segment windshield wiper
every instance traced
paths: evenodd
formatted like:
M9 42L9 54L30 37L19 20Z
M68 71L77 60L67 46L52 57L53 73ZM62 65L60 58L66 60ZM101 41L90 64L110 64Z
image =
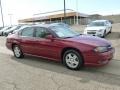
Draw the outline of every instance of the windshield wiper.
M84 35L82 34L76 34L78 35L74 35L77 36Z

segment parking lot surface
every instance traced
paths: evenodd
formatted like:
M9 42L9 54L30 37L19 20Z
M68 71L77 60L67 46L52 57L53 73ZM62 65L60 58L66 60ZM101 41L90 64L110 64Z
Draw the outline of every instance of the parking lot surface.
M5 45L6 38L4 37L0 37L0 90L120 90L120 29L120 24L114 24L113 27L113 32L106 37L112 44L115 48L116 52L114 57L108 65L101 67L97 68L91 67L86 67L78 71L73 71L68 69L61 64L56 62L52 62L48 60L46 60L39 58L29 56L25 56L25 58L23 59L16 59L13 55L13 53L6 48ZM72 28L77 28L79 31L84 29L84 26L75 26Z

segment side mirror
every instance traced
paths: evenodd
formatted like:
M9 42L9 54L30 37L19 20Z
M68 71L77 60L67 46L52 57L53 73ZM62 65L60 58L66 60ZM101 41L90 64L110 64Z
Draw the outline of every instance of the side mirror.
M52 41L53 37L52 35L48 35L47 34L46 39L51 39Z

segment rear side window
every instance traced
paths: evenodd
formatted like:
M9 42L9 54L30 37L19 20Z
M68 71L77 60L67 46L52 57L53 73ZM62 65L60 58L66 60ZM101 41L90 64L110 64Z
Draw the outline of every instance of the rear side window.
M22 36L33 37L34 32L34 28L32 27L27 27L23 29L21 35Z

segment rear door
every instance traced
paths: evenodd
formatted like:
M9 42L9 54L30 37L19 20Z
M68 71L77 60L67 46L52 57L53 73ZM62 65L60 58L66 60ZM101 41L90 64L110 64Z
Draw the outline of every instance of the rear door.
M21 45L21 47L24 53L31 54L35 54L34 45L35 40L34 37L34 27L27 27L23 29L21 33L20 39L21 43L20 41Z

